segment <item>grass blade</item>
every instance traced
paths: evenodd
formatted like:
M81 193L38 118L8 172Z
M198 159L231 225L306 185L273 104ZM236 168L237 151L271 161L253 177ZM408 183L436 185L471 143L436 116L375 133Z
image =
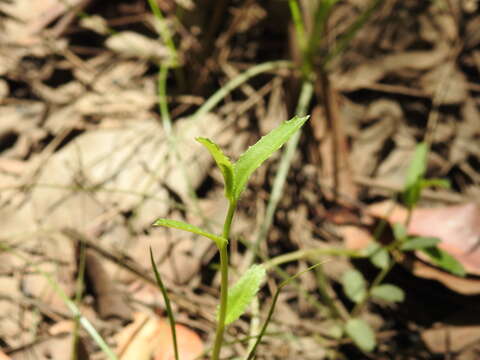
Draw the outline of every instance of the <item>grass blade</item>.
M174 348L175 360L179 360L178 345L176 333L176 325L174 316L172 311L168 294L162 280L155 263L151 246L150 249L150 258L152 266L155 276L158 287L159 287L165 302L166 310L171 330Z
M315 264L304 270L290 277L282 282L278 287L274 295L265 321L259 334L256 339L255 343L251 349L246 359L247 360L252 360L254 357L257 348L261 340L266 332L267 328L272 316L280 293L282 289L292 281L303 274L307 272L312 270L324 262L319 263Z

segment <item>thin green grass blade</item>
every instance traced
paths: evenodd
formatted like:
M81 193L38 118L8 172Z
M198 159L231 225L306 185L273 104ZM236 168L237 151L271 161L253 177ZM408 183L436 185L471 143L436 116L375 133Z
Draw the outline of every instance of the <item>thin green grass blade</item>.
M153 223L153 226L162 226L167 227L174 228L197 234L208 238L215 242L218 248L224 247L227 243L227 239L217 235L208 232L200 228L184 222L180 221L173 220L160 218Z
M175 360L179 360L178 345L176 333L176 324L172 309L171 310L170 300L167 292L163 282L157 268L154 260L153 253L150 246L150 258L152 266L155 276L157 284L161 292L165 302L166 310L171 330L174 348Z
M254 357L257 348L262 339L266 332L267 328L272 316L280 293L282 289L292 281L303 274L307 272L312 270L324 262L320 262L315 264L304 270L284 280L278 287L274 295L265 321L259 334L256 338L255 342L245 360L252 360Z
M56 281L49 275L43 272L39 271L40 274L45 277L56 293L60 296L62 300L67 306L72 313L74 317L78 320L80 324L87 332L90 336L100 348L107 356L109 360L119 360L115 354L108 344L104 340L87 318L83 316L75 303L70 299L68 297L60 287Z
M273 61L260 64L252 67L232 79L221 88L214 93L195 113L191 118L196 119L204 115L209 112L219 103L232 91L253 77L266 72L282 68L288 68L293 66L293 62L282 60Z
M233 165L229 158L225 155L219 146L209 139L201 137L196 138L196 140L206 147L214 159L223 176L225 185L225 194L227 198L231 201L233 200Z
M307 40L305 33L305 27L301 12L300 6L297 0L289 0L289 5L290 11L295 28L298 40L299 40L300 47L302 51L305 51Z
M76 304L68 297L58 283L49 274L39 270L37 266L33 264L30 265L46 279L55 292L67 306L72 313L74 318L78 320L80 324L85 330L104 353L109 360L118 360L118 359L114 352L97 331L87 318L83 316ZM6 244L0 244L0 250L7 251L24 261L28 261L27 258L15 252L11 247Z
M322 42L322 38L324 31L326 27L326 23L329 15L333 7L338 0L325 0L319 2L315 11L313 22L314 22L313 30L310 35L308 47L308 51L311 57L313 55L318 47ZM313 59L309 59L310 61Z
M264 267L260 265L252 265L242 276L234 286L229 290L227 304L227 310L225 324L229 324L238 319L244 312L258 291L261 283L265 277L266 271Z
M247 183L250 176L261 164L290 139L290 137L302 127L304 123L308 120L309 116L301 117L296 116L290 120L285 122L260 139L257 143L250 147L238 160L234 165L234 198L238 200Z
M367 22L375 12L376 10L385 0L372 0L368 6L363 13L359 15L355 21L341 36L336 43L334 47L325 58L323 62L324 67L326 67L330 64L333 59L345 50L357 33Z

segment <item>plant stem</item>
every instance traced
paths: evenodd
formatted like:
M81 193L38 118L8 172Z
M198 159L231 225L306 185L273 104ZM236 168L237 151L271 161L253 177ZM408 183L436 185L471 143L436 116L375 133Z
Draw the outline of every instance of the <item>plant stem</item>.
M228 82L221 88L214 93L195 113L191 118L196 119L204 115L210 111L226 96L234 89L241 85L251 78L262 73L279 69L284 68L292 67L294 65L289 61L279 60L264 63L254 66L245 71L244 73L240 74Z
M212 355L212 360L218 360L223 340L223 336L225 328L225 323L227 307L228 293L228 267L229 263L228 258L228 242L220 247L220 268L221 274L220 297L220 304L219 313L214 345ZM228 240L230 235L230 231L233 218L236 208L236 202L230 202L227 214L225 219L222 236Z

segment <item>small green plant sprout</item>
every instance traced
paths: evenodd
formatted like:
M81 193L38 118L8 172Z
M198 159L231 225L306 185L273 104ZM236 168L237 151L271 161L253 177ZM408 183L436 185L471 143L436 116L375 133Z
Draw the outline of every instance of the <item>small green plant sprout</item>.
M416 207L420 199L422 190L431 186L449 187L450 185L448 181L444 179L426 179L425 177L427 170L427 164L429 148L426 142L421 142L416 147L412 161L407 174L405 188L403 194L403 200L408 210L408 215L405 227L398 223L394 227L395 243L401 251L413 251L418 250L427 255L434 264L447 271L458 276L465 276L466 272L461 263L449 254L438 247L439 239L411 236L407 236L407 228L411 218L413 209Z
M465 276L465 271L462 265L449 254L438 247L439 239L430 237L409 236L407 230L413 210L418 204L423 189L432 186L449 187L448 181L441 179L425 179L427 169L428 145L422 142L416 146L411 164L408 170L404 190L401 197L408 210L408 216L405 224L395 223L392 228L394 241L387 245L383 245L376 241L371 243L362 253L376 267L380 270L370 285L358 270L353 269L346 272L342 278L343 292L355 305L348 319L344 325L344 332L359 349L368 352L373 350L376 345L374 332L366 322L358 317L364 306L371 298L388 302L402 302L405 297L403 290L395 285L382 282L393 267L395 254L414 251L419 251L428 256L432 263L447 271L459 276ZM379 238L386 225L384 220L376 230L375 239Z
M217 326L211 359L218 360L220 355L225 327L236 320L243 314L258 291L266 273L265 268L260 265L252 265L241 277L233 287L229 288L228 275L229 258L228 253L228 242L232 222L238 202L252 174L261 164L290 139L290 137L300 129L308 119L308 116L302 117L296 116L290 120L286 121L263 137L255 144L247 149L234 164L214 142L206 138L195 139L207 148L224 177L225 196L229 203L228 209L223 227L223 231L221 235L214 234L188 223L161 218L156 220L153 225L179 229L209 238L216 244L220 254L220 271L221 275L220 292L220 301L217 316ZM158 283L164 298L168 298L155 265L152 255L152 263ZM174 323L173 314L169 314L170 322L173 334ZM264 331L259 335L259 339L263 335ZM175 359L178 360L178 352Z

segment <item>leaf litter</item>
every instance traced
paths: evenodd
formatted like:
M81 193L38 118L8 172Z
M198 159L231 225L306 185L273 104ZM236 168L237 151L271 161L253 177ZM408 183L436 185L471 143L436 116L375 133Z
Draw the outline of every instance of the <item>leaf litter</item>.
M3 220L0 241L13 249L0 254L0 337L7 357L20 360L32 352L43 358L63 359L71 350L71 327L56 334L53 327L71 319L64 302L52 290L38 270L49 272L70 296L74 296L79 260L75 242L61 230L71 226L120 262L121 266L96 250L88 249L89 271L98 266L82 293L82 310L112 344L125 325L109 317L129 318L126 307L161 328L163 301L146 281L122 265L135 264L141 274L149 274L148 245L152 245L161 272L178 303L175 308L185 326L197 334L191 345L210 342L215 310L215 269L208 265L214 258L210 243L200 238L149 227L154 219L161 216L203 225L216 234L225 206L218 191L221 173L212 172L212 160L193 139L198 136L215 138L233 159L251 142L290 116L296 86L282 72L267 75L232 92L215 111L193 122L186 117L195 111L194 105L231 77L264 60L279 60L274 54L288 54L286 35L278 32L278 24L290 22L286 9L257 2L216 10L183 1L159 3L168 19L173 19L176 6L184 6L187 15L178 23L166 21L178 39L184 67L169 78L168 104L174 116L173 139L165 135L157 111L156 64L171 55L154 30L148 9L140 2L109 5L83 1L18 1L0 4L0 214ZM480 292L478 276L479 123L478 76L480 65L478 28L480 19L474 1L453 2L452 14L437 2L420 3L388 0L331 67L331 79L346 147L333 147L331 130L325 125L325 109L319 100L310 122L315 136L304 136L266 244L260 244L261 254L271 258L292 252L334 247L362 248L357 239L371 240L372 205L401 190L415 145L431 132L431 147L427 175L450 179L453 190L435 189L414 213L409 230L412 234L441 238L440 246L461 261L470 275L464 279L442 272L419 255L403 260L409 279L404 289L406 302L386 307L380 303L366 309L364 316L386 340L374 356L428 359L427 351L444 354L451 350L467 355L479 337L474 307L464 305ZM351 359L359 356L355 349L325 335L322 326L333 322L307 295L317 296L316 274L298 280L305 294L290 284L282 296L270 330L293 334L297 338L267 337L258 358L321 359L338 350ZM256 174L242 201L233 244L235 263L241 264L258 229L278 165L273 161ZM351 0L339 3L331 19L331 39L347 26L365 2ZM324 265L326 278L337 286L343 273L352 266L348 260L334 257ZM339 199L332 198L334 151L341 151L341 189ZM249 319L241 318L227 334L227 341L248 335ZM435 313L431 304L420 317L414 314L428 301L419 289L431 290L442 313ZM400 346L405 327L421 334L425 347L415 341L410 347ZM308 267L309 257L281 265L290 275ZM91 340L81 332L80 338L90 357L103 358ZM235 342L224 355L243 356L247 346ZM395 269L389 283L402 282L401 270ZM143 343L140 348L161 360L161 355ZM429 112L439 113L436 125L428 124ZM175 166L179 158L170 148L173 141L184 166ZM449 205L444 199L462 200L463 204ZM339 305L349 307L345 299L335 298ZM410 303L412 289L419 299ZM261 305L260 316L267 310Z

